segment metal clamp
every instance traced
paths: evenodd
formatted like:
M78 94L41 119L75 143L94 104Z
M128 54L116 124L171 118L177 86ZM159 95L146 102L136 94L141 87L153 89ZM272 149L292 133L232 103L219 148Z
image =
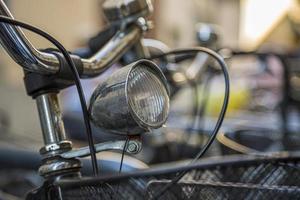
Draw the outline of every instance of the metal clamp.
M100 143L95 145L95 149L97 153L103 151L114 150L119 151L123 151L126 141L124 140L120 141L108 142ZM83 148L76 149L60 154L61 157L65 158L69 158L84 157L90 155L90 151L89 147L81 147ZM136 140L130 140L127 144L125 150L125 152L132 154L136 154L140 152L141 150L141 146L142 146L140 141L135 139Z

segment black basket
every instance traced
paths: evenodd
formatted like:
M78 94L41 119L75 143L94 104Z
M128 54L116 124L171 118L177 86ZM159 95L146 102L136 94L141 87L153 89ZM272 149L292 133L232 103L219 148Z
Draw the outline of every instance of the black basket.
M124 199L128 200L133 199L150 199L175 176L179 171L190 170L179 183L173 185L157 199L213 199L211 200L221 199L300 199L300 156L293 156L282 156L262 158L257 158L246 156L233 156L217 159L209 159L193 165L178 168L168 168L144 171L132 174L123 174L111 177L93 178L89 178L77 180L61 180L55 183L55 187L51 191L53 196L59 199L70 199L74 200L81 199Z

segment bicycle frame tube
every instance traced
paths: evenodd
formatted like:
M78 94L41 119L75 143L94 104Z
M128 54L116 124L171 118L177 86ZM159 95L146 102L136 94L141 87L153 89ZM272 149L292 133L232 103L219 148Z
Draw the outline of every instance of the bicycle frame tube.
M62 119L62 115L60 109L57 94L55 93L47 93L49 94L44 94L37 97L36 100L41 126L44 141L45 145L49 145L61 143L61 142L66 140L67 139Z
M39 173L44 177L50 177L54 175L59 175L63 174L67 171L74 171L74 169L77 174L81 166L80 161L76 159L65 159L57 156L64 152L70 151L72 148L72 143L67 140L63 123L57 95L56 93L48 93L38 96L36 99L43 136L44 142L44 147L40 149L40 153L43 157L43 163L39 169Z

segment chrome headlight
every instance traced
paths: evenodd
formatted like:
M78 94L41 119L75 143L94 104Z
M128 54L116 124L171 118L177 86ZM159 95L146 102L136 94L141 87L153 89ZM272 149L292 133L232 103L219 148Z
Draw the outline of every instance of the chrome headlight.
M161 127L166 121L169 110L169 93L166 79L158 67L152 62L145 60L141 60L120 69L114 73L104 82L99 85L94 92L91 98L89 110L92 122L98 127L106 129L116 133L135 135L153 129Z

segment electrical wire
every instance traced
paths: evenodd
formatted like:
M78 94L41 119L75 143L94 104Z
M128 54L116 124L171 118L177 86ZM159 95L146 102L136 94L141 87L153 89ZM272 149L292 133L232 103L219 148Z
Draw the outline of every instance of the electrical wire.
M94 145L89 117L87 106L79 76L78 72L75 65L68 52L64 47L64 46L57 41L57 40L47 33L39 29L38 28L28 24L14 19L2 16L0 16L0 22L5 23L12 25L18 26L31 31L41 36L49 41L60 50L69 66L72 72L75 84L77 89L81 104L86 131L87 136L91 155L91 159L93 170L94 175L97 176L98 174L98 168L96 155L96 151Z
M126 149L128 145L129 139L130 141L129 137L127 137L125 142L124 145L122 152L120 163L119 171L119 175L122 171L123 163ZM116 192L117 190L116 194L119 194L120 182L117 186Z
M124 158L126 149L128 145L130 139L128 138L130 137L127 137L122 151L121 160L120 162L119 173L121 173L123 165Z
M225 91L224 96L223 103L218 119L210 137L207 142L204 146L195 157L188 165L195 163L195 162L205 154L215 139L217 135L225 117L226 111L228 106L230 91L230 84L229 75L227 70L227 66L223 58L217 53L207 48L203 47L193 47L195 48L182 49L176 50L161 54L152 56L148 59L155 59L172 55L185 54L196 54L200 52L203 52L208 54L213 57L217 61L221 68L222 72L224 76L225 86ZM160 190L156 193L153 194L151 199L156 199L163 195L168 189L179 181L188 171L189 170L185 170L180 173L175 177L167 184Z

